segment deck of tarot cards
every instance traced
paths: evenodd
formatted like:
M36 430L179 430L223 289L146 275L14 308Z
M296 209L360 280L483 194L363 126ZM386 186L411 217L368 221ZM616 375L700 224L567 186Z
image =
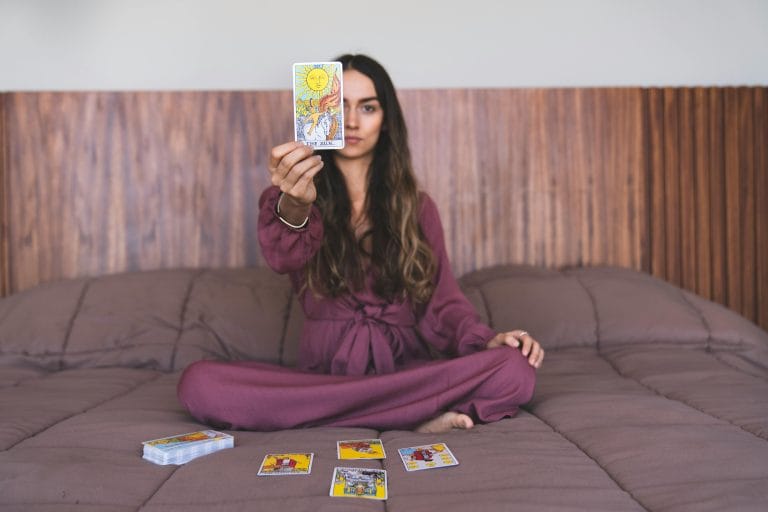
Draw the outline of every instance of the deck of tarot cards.
M173 464L177 465L184 464L194 459L224 449L234 447L234 438L228 434L212 430L203 430L185 434L147 441L143 442L143 458L157 464L164 465Z

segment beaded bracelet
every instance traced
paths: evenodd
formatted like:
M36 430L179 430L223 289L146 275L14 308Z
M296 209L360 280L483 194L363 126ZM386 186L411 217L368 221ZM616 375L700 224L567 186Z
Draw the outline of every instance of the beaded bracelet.
M280 214L280 206L284 193L281 193L277 202L276 209L279 220L289 227L296 229L300 229L306 226L309 220L309 216L307 216L303 222L299 225L295 225L289 222L284 218Z

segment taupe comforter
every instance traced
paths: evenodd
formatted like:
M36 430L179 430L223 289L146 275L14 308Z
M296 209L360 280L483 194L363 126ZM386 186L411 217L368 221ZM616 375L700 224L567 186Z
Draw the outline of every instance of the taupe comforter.
M141 459L141 441L201 429L176 402L175 387L179 370L198 358L255 359L292 365L302 319L287 280L266 269L166 270L51 283L0 301L0 510L87 511L391 510L398 511L570 510L607 511L768 510L768 334L724 308L639 272L610 268L555 270L509 266L475 272L461 281L482 316L498 330L525 327L543 343L548 350L533 402L516 418L440 436L391 431L322 428L269 433L235 432L235 447L177 466L158 466ZM336 460L336 440L381 437L389 458L354 464L388 469L390 498L385 502L328 497L332 468L342 464ZM460 466L407 474L396 455L396 448L445 441L460 461ZM263 455L283 451L314 451L315 461L310 476L256 477Z

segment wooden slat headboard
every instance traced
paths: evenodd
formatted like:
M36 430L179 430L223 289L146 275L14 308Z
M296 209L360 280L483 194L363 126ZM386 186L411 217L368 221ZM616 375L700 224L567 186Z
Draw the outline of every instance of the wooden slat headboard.
M530 263L548 266L609 264L644 270L727 305L768 329L768 87L746 88L626 88L402 90L400 94L408 124L419 183L436 199L443 217L449 251L456 273L501 263ZM268 183L264 162L270 147L291 137L291 96L289 91L218 91L214 92L111 92L5 93L0 100L0 197L2 201L2 291L10 294L49 280L153 268L263 265L255 235L257 198Z

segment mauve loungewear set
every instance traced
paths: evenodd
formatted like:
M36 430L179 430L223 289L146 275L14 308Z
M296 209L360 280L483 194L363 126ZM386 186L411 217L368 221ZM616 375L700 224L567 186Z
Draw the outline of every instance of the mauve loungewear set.
M307 225L297 230L282 223L275 212L280 190L272 186L262 194L259 204L259 239L265 260L276 272L289 274L305 314L297 368L254 362L199 361L186 368L177 388L180 400L197 420L223 428L265 431L314 426L343 426L366 427L380 430L411 429L447 410L469 414L475 421L490 422L513 415L533 394L535 371L518 350L507 347L483 349L496 333L482 322L452 276L437 206L427 194L421 193L419 222L437 260L434 292L427 306L415 309L409 300L388 302L372 293L370 280L363 290L332 299L319 297L304 288L304 267L323 242L323 227L319 209L313 205ZM433 360L426 344L453 358Z

